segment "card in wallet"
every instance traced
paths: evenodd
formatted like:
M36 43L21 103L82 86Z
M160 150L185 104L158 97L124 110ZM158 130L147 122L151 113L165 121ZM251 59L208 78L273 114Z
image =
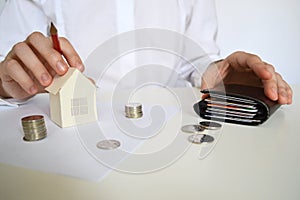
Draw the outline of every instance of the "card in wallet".
M208 95L205 98L195 104L194 105L194 109L197 114L201 117L205 119L221 121L238 124L249 125L257 125L261 124L267 120L280 106L277 101L273 101L265 96L263 88L250 86L232 84L228 84L223 87L218 87L210 89L202 90L201 92Z

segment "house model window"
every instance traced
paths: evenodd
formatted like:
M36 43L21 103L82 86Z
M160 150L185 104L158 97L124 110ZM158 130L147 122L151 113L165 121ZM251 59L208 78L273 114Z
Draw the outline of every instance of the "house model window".
M84 115L88 114L88 102L86 97L81 97L83 98L77 98L71 99L71 115L73 116Z
M96 96L96 88L94 84L78 70L74 68L69 68L67 73L62 76L55 76L52 83L46 89L50 94L50 110L51 120L61 127L68 127L81 124L97 121Z

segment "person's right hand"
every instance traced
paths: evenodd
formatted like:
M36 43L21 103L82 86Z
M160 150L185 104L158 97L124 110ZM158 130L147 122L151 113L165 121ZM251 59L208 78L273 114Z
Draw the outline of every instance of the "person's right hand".
M59 40L63 54L63 56L53 48L52 38L44 36L41 32L35 32L30 34L25 41L15 44L4 60L0 64L0 96L5 97L10 97L18 99L23 99L44 91L44 88L50 85L55 74L62 75L66 73L69 67L76 67L81 71L85 70L83 64L78 54L70 43L66 38L59 38Z

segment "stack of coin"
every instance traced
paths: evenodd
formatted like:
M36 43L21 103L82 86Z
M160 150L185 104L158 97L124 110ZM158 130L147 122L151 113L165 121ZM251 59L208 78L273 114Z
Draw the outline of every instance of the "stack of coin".
M125 106L125 113L127 118L141 118L143 116L142 105L143 104L137 103L130 103L126 105Z
M27 116L22 118L21 120L24 133L24 138L22 138L26 141L35 141L40 140L46 137L47 136L47 132L44 120L44 117L41 115L34 115L30 116Z

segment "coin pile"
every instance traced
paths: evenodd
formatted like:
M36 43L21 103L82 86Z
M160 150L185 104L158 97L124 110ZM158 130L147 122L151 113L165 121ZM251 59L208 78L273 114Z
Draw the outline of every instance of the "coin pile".
M181 130L182 132L191 133L197 133L201 132L205 130L216 130L221 128L223 126L220 123L208 121L202 121L198 124L196 124L186 125L182 126Z
M22 138L26 141L35 141L40 140L46 137L47 136L47 132L44 120L44 117L41 115L34 115L30 116L27 116L22 118L21 120L24 133L24 138Z
M182 126L181 131L186 133L190 133L194 134L188 137L188 141L195 144L210 143L214 141L214 137L206 134L200 134L200 132L202 132L206 130L216 130L221 128L223 126L219 123L210 121L202 121L198 124L194 124Z
M143 104L137 103L128 103L130 104L125 105L125 114L127 118L141 118L143 116L142 105Z

